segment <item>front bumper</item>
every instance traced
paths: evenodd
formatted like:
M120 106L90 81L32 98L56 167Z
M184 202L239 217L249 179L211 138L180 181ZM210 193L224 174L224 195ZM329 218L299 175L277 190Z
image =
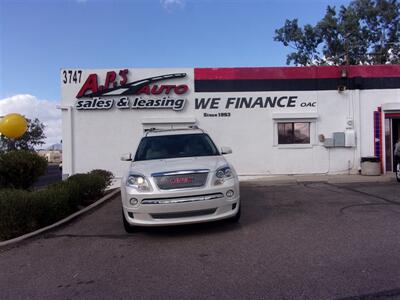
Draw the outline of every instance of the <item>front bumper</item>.
M186 224L214 221L224 219L235 216L238 212L240 204L240 196L238 180L235 178L225 182L218 186L213 186L208 182L204 187L161 191L157 189L148 193L139 193L133 188L122 186L121 191L122 205L125 218L129 224L133 225L148 226L156 226ZM135 198L139 201L137 205L131 205L129 201L131 198ZM228 191L232 191L235 193L230 197L226 196Z

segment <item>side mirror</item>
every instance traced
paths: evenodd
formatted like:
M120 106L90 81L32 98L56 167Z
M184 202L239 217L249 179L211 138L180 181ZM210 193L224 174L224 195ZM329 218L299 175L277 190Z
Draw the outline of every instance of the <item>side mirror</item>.
M232 153L232 149L230 147L222 146L221 149L221 154L230 154Z
M120 159L122 160L120 161L130 161L132 160L131 153L126 153L122 155Z

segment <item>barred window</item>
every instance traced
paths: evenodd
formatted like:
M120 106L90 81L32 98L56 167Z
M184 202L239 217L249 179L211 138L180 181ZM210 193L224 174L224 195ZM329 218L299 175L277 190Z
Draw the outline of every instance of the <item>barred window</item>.
M310 144L310 122L288 122L286 123L278 123L278 144Z

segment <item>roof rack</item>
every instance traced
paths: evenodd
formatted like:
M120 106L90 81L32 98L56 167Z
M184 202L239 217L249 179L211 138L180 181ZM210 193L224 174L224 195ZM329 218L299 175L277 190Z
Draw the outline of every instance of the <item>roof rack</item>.
M204 130L200 128L196 125L191 125L186 128L173 128L169 129L157 128L153 127L148 129L145 129L145 136L146 138L149 133L157 132L172 131L195 130L201 130L204 134Z

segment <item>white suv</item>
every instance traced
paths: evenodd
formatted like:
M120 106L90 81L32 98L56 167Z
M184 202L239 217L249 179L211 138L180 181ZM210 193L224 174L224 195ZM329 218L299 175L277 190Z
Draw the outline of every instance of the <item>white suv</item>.
M223 147L219 151L209 136L202 130L196 128L161 130L153 129L146 132L139 145L134 158L129 154L122 156L120 160L131 161L129 170L122 179L121 186L121 191L123 218L124 227L127 232L132 232L137 225L142 226L172 225L204 222L230 218L233 221L238 221L240 217L240 204L239 183L237 175L234 169L222 155L232 153L231 148Z

